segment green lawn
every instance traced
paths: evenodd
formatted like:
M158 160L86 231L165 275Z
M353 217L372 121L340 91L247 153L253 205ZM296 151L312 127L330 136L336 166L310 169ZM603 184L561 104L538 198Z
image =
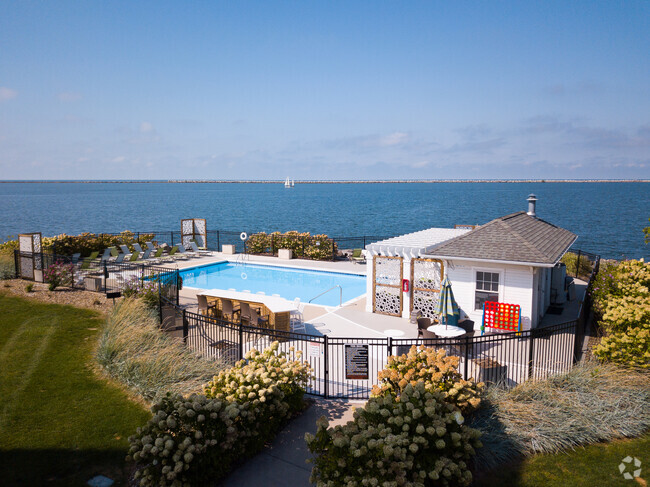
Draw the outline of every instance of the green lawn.
M611 443L590 445L571 452L552 455L537 455L520 463L497 469L473 483L477 487L499 487L503 486L524 487L583 487L620 486L625 487L646 486L650 475L650 433L638 439L616 441ZM635 457L642 461L641 479L627 480L621 474L618 467L622 459L628 456ZM628 467L628 471L634 469Z
M114 479L117 485L123 485L128 474L124 459L128 447L127 437L150 418L150 413L141 406L129 401L122 391L98 378L91 369L93 365L92 352L103 319L95 312L66 306L44 304L0 294L0 428L0 485L84 485L93 475L102 474Z

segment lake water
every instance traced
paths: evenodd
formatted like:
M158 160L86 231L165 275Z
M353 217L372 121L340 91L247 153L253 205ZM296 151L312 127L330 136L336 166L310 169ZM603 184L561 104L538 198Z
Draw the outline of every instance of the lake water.
M209 229L242 232L299 230L339 237L366 235L392 236L432 227L451 227L455 224L482 224L496 217L527 209L526 197L532 192L538 196L537 213L540 218L580 235L575 247L611 258L648 258L650 246L643 243L643 227L650 225L650 183L443 183L299 184L288 190L281 184L209 183L98 183L78 184L2 183L0 187L0 240L20 233L41 232L45 237L62 233L138 231L179 231L182 218L206 218Z

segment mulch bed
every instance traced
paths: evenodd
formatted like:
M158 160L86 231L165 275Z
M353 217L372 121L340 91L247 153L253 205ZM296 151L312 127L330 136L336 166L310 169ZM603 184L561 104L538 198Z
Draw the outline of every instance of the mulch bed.
M113 300L107 300L104 294L69 288L58 288L54 291L49 291L47 284L16 279L0 280L0 292L10 295L14 295L47 303L66 305L96 310L105 315L108 313L113 306ZM33 291L27 292L26 288L28 284L33 284Z

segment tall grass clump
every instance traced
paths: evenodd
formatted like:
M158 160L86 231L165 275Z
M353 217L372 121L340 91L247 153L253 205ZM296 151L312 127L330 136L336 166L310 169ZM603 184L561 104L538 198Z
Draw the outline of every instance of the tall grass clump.
M15 272L14 255L4 252L0 252L0 280L5 279L11 279L15 277Z
M171 337L160 330L155 313L140 300L127 298L116 306L106 320L96 353L96 359L102 367L110 376L123 383L147 401L153 401L169 392L184 395L202 391L203 385L226 367L221 362L201 358L189 350L178 339Z
M510 390L493 387L488 389L481 408L473 416L469 425L482 431L482 441L485 447L478 451L475 462L478 469L488 469L520 457L541 453L555 453L591 443L641 435L650 428L650 376L647 372L624 369L612 364L598 364L594 361L575 366L570 372L552 377L546 380L526 382Z
M578 258L578 254L572 252L568 252L560 259L566 266L567 275L573 276L577 276L581 278L588 278L592 271L593 267L591 262L587 256L581 255L579 260Z

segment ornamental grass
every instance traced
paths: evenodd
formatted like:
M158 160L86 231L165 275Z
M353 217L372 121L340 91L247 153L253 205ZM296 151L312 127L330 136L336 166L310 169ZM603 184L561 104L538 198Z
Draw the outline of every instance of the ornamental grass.
M647 372L625 369L612 364L598 364L594 361L576 365L570 372L539 381L528 381L508 391L494 386L488 389L481 408L471 416L470 425L482 431L483 449L479 450L475 460L478 470L489 469L522 457L540 453L555 453L592 443L639 436L650 429L650 376Z
M145 400L152 401L170 392L186 395L195 392L200 392L204 384L226 366L219 361L211 360L197 356L178 339L165 334L159 328L156 314L140 299L124 298L112 311L105 322L95 355L98 362L109 375L125 385Z

